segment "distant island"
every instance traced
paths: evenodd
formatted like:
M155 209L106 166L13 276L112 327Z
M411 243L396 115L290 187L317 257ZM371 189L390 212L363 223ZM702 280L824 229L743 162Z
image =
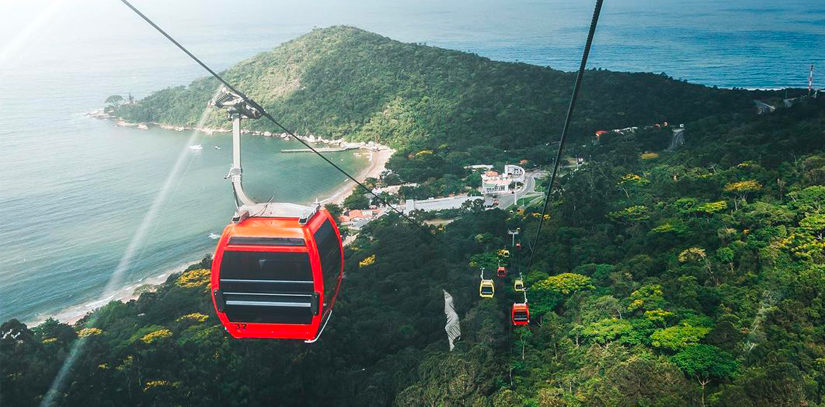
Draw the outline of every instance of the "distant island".
M689 406L740 407L825 405L825 99L795 88L785 92L709 88L660 75L589 70L586 75L568 150L537 247L531 246L541 215L541 201L517 201L505 209L468 204L448 211L412 212L438 239L389 213L363 226L345 250L346 277L335 313L320 342L310 346L298 342L231 339L215 318L208 290L210 258L205 259L131 301L110 303L72 325L50 320L31 328L14 319L0 325L0 398L11 406L39 405L67 356L77 357L66 382L53 396L59 405L212 405L547 406L584 407ZM514 162L535 173L547 171L566 107L574 75L542 67L493 61L471 54L396 41L351 27L319 29L228 69L224 75L300 134L389 145L396 150L383 174L368 178L368 184L395 200L470 194L488 174ZM187 86L162 90L132 103L119 104L112 114L129 122L192 127L218 84L202 78ZM509 276L495 279L495 297L480 298L480 274L497 269L504 248L511 252ZM510 310L528 296L532 324L513 327ZM353 194L342 203L347 209L375 207L368 197ZM459 318L460 338L447 338L447 307ZM276 132L265 121L248 122L253 131ZM206 125L224 127L224 117L215 112ZM546 191L548 181L537 176L535 190ZM527 294L515 290L515 277L522 278Z
M352 27L337 26L314 31L240 63L223 72L224 78L260 103L282 122L299 134L354 141L373 141L397 148L403 147L447 144L451 149L463 151L475 146L527 151L544 142L561 127L574 74L520 63L498 62L472 54L415 44L407 44ZM674 80L662 75L622 73L594 70L585 77L581 106L572 130L574 134L589 135L602 128L618 128L665 121L691 121L721 111L742 111L752 108L751 97L747 91L715 89ZM202 78L184 86L162 90L136 102L119 105L116 114L130 122L155 122L178 126L195 126L219 83L212 78ZM228 128L224 115L216 111L206 120L206 128ZM281 132L264 119L248 123L251 130Z

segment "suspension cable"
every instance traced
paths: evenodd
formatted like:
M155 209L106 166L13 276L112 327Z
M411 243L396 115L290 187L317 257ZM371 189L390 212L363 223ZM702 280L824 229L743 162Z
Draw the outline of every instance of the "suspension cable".
M326 162L373 196L380 202L417 227L446 247L460 254L461 252L444 242L429 229L405 214L351 175L339 166L318 151L307 142L297 136L290 130L279 122L265 109L259 104L237 89L218 74L144 14L134 6L127 0L120 0L123 3L149 24L192 59L230 90L241 97L244 101L261 112L262 116L268 119L279 128L303 145Z
M537 230L532 245L530 257L527 266L528 270L532 264L543 224L545 215L547 211L562 155L574 110L591 47L601 10L602 6L603 0L596 0L595 8L593 14L587 38L580 65L574 85L568 110L560 138L560 142L554 163L553 169L545 197L542 212Z

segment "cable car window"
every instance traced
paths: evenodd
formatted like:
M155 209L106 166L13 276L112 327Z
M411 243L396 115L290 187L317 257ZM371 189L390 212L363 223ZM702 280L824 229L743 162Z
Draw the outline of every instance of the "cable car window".
M330 221L326 220L318 229L315 233L314 236L318 249L322 272L324 278L325 302L328 302L333 296L335 287L336 287L341 265L341 257L340 242Z
M221 262L220 279L257 279L303 281L312 281L312 272L307 253L267 252L255 252L225 251Z
M312 273L307 253L225 251L221 263L220 277L226 317L233 322L277 323L292 324L308 324L312 322L314 297Z

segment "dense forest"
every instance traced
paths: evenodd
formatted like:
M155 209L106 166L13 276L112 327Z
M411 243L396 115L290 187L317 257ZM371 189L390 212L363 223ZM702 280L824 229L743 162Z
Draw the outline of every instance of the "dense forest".
M51 320L32 328L12 319L0 327L0 404L22 406L39 404L75 343L84 345L54 402L64 405L198 405L595 406L825 406L825 99L806 99L761 117L750 110L750 98L774 95L702 88L656 75L588 71L572 154L588 158L585 164L559 178L538 247L530 245L540 217L540 206L502 210L467 206L447 226L430 226L430 235L391 214L367 225L345 251L347 277L332 320L319 343L231 339L215 317L208 291L208 258L133 302L109 304L72 326ZM416 100L407 125L397 135L418 135L413 139L397 137L386 126L378 133L401 150L394 167L403 182L415 176L418 157L442 159L420 168L456 164L450 155L471 154L473 140L487 140L492 156L526 160L505 144L546 146L564 113L561 105L572 81L570 74L519 64L506 64L456 52L399 43L349 27L316 31L228 71L239 81L242 70L272 72L272 82L246 82L241 86L279 115L317 134L363 137L376 114L391 112L387 104ZM509 307L522 297L512 290L513 278L497 279L494 299L478 298L478 267L493 268L497 251L510 245L509 229L521 228L522 251L513 250L512 271L524 273L533 323L516 329L510 325ZM174 104L200 110L213 86L204 79L185 89L165 90L139 102L142 110L160 104L152 98L181 98ZM654 126L590 137L596 126L610 129L669 120L685 124L685 145L670 150L671 128ZM444 290L453 295L463 335L451 352L444 329ZM259 61L295 58L297 70L267 71ZM426 106L437 101L444 122L430 124ZM145 110L153 121L173 120ZM532 267L526 267L530 250L536 251ZM480 161L494 161L480 151ZM181 120L190 120L181 106ZM428 175L439 181L445 173Z

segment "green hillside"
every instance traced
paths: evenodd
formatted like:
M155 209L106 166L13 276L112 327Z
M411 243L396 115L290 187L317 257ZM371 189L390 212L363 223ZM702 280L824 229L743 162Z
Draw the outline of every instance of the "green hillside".
M589 158L581 168L560 178L532 267L526 270L528 248L540 216L535 206L518 212L467 207L448 226L431 228L438 241L391 214L369 224L345 250L346 277L334 315L319 343L231 339L215 317L208 291L208 259L130 303L111 303L73 326L50 321L32 329L13 319L0 325L0 404L19 406L39 405L74 344L84 345L55 400L61 405L98 405L471 406L634 407L699 406L728 407L825 406L825 99L807 99L763 117L750 112L750 97L775 94L714 90L647 74L589 72L581 117L599 116L593 124L579 119L579 138L602 123L607 129L667 120L685 121L685 146L669 151L670 128L605 134L598 143L571 143L571 151ZM240 85L288 121L302 113L287 100L306 108L308 118L325 111L330 120L306 119L314 134L363 136L368 122L355 120L355 111L381 114L388 101L420 95L413 111L420 113L440 99L451 132L424 132L433 117L411 115L403 134L416 131L414 139L390 138L402 151L394 163L408 181L420 170L458 165L451 158L480 154L483 160L514 159L555 139L546 134L562 116L571 75L542 68L494 62L462 53L394 42L353 28L318 30L229 71L251 72L268 58L295 58L294 69L271 75L278 91L250 82ZM525 273L533 323L516 329L509 322L510 306L522 297L512 290L513 278L497 279L495 299L478 298L478 267L494 268L496 251L509 245L507 230L521 228L524 251L514 253L513 270ZM182 123L208 99L207 81L196 81L189 89L164 90L140 102L141 110L171 102ZM523 150L491 146L486 153L466 143L486 135L506 145L509 136L494 132L489 124L523 131ZM463 335L452 352L447 345L442 289L453 295ZM361 72L390 72L387 66L397 66L397 76L376 84L373 94ZM345 89L364 89L350 109L322 108L330 100L344 101ZM449 72L486 78L504 88L487 90ZM511 94L518 101L469 97L487 93ZM482 114L501 105L511 116ZM412 81L401 72L417 72L428 80ZM533 108L544 113L544 126L529 114ZM535 90L520 92L506 88L520 83ZM433 149L435 154L407 155L423 148ZM399 121L387 120L382 128L400 126ZM518 120L536 120L533 128ZM285 78L303 78L295 85Z
M0 326L1 398L11 406L37 405L72 347L81 340L85 347L57 400L63 405L85 405L92 396L100 405L382 405L565 406L822 406L825 396L825 210L825 101L818 99L766 116L753 116L734 121L711 117L691 125L702 129L698 141L674 152L649 149L659 141L656 130L613 136L601 144L587 147L594 160L562 179L533 266L525 272L534 324L513 330L508 319L509 306L520 297L512 291L512 279L498 282L495 299L478 298L478 266L494 267L494 251L510 244L506 230L521 227L526 245L538 222L534 208L521 213L468 208L438 236L444 245L391 215L370 224L345 251L347 276L335 314L320 343L309 346L291 341L232 340L214 316L208 292L208 261L170 279L159 290L127 304L113 303L96 312L97 324L89 327L91 316L72 327L52 321L31 329L13 319ZM443 289L452 293L461 321L462 338L451 353L444 333ZM514 269L523 270L526 250L514 258Z
M225 79L260 103L285 125L299 133L355 140L372 140L398 147L437 147L449 151L466 151L479 145L505 149L531 148L560 131L575 74L519 63L498 62L471 54L421 45L403 43L355 28L339 26L314 31L240 63L224 72ZM673 80L662 75L591 71L585 76L582 96L572 130L573 135L591 135L594 130L665 122L685 122L721 112L741 112L752 108L747 92L714 89ZM127 104L117 112L129 121L151 121L180 125L195 125L217 86L217 80L207 78L196 80L187 87L171 88L154 93L133 106ZM227 128L224 114L216 112L209 117L208 126ZM250 128L277 131L265 120L249 123Z

